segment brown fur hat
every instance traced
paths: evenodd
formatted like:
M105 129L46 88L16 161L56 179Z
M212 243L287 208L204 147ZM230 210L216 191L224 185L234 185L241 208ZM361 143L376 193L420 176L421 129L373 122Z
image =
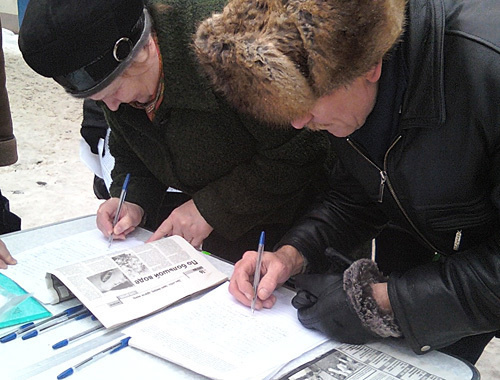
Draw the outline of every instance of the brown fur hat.
M405 0L230 0L221 13L215 14L200 25L194 39L194 47L201 65L217 89L238 109L264 121L279 124L289 124L291 120L308 112L317 99L365 74L382 59L399 38L403 31L405 14Z

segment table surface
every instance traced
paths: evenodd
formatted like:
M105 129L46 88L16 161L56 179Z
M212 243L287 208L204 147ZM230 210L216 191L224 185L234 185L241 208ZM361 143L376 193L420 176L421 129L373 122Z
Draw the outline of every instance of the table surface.
M74 328L70 322L68 325L59 327L41 334L36 338L24 341L19 339L0 345L0 356L2 365L0 371L2 379L56 379L57 375L88 356L87 352L98 347L104 348L124 335L117 329L110 331L105 330L93 334L87 338L83 338L60 350L54 350L50 347L58 341L74 334ZM110 378L137 379L149 376L172 379L207 379L185 368L130 347L121 351L115 355L109 355L74 373L69 379L106 379ZM96 228L94 214L86 217L74 219L41 227L0 236L14 256L18 253L67 236ZM438 367L448 362L453 368L453 378L462 379L479 379L476 369L441 353L431 353L418 357L418 361L424 359L429 363L435 362ZM334 347L330 341L287 365L280 373L281 375L322 354ZM211 256L207 256L217 269L230 276L233 268L231 264ZM77 303L77 300L71 300L55 305L46 305L53 314L59 312ZM14 328L0 329L0 336ZM83 327L77 331L83 331Z

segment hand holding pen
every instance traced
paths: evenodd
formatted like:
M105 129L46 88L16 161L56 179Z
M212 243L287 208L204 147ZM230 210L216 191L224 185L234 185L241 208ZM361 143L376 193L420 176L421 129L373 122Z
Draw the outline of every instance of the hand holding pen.
M255 304L267 309L272 308L278 298L272 293L294 275L300 273L303 268L303 257L299 251L294 247L290 245L285 245L273 252L265 251L262 256L262 260L259 274L260 280L258 284L258 297ZM250 306L253 299L254 293L252 284L255 278L256 262L259 258L255 256L255 251L250 251L245 253L241 259L235 264L233 272L230 279L229 292L236 300L245 305Z
M120 213L127 193L130 176L130 173L128 173L124 181L121 192L119 200L118 207L116 211L114 219L112 224L113 230L109 236L108 241L108 248L110 247L113 240L114 230L115 227L119 219Z

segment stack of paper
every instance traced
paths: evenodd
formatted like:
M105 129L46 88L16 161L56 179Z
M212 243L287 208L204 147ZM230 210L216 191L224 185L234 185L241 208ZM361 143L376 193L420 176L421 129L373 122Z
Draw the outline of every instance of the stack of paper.
M297 319L296 310L289 304L294 293L283 288L275 293L278 299L273 308L251 313L249 308L238 303L228 292L228 282L198 298L194 299L159 313L126 329L125 333L131 336L130 345L214 379L267 379L274 375L287 363L328 340L325 336L314 331L304 328Z

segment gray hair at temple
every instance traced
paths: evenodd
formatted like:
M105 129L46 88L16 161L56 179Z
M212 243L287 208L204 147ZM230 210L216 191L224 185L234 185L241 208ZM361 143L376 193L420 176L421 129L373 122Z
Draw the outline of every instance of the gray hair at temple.
M365 74L384 57L401 37L405 22L405 0L231 0L221 13L214 14L200 25L194 38L194 48L201 66L216 88L238 109L260 120L281 125L289 125L290 121L308 112L317 99L325 95Z

